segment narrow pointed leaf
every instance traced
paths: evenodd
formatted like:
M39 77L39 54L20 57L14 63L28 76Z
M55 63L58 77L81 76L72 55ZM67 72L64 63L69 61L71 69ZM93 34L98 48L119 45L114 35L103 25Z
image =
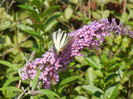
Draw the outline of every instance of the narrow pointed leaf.
M54 96L59 97L58 94L57 94L54 92L50 90L46 89L41 89L40 91L44 92L42 93L48 96Z
M47 20L45 20L44 24L44 28L45 30L47 26L56 19L62 15L62 13L58 13L58 14L51 15Z
M97 97L102 97L103 95L103 91L99 88L95 87L97 86L91 85L83 85L85 86L81 86L87 93L91 95L95 95Z
M14 91L22 91L16 87L10 86L6 87L4 87L0 88L0 90L4 90L3 91L5 90Z
M108 59L105 53L103 51L101 58L104 63L107 63L108 61Z
M95 62L90 58L86 58L85 60L87 61L88 65L96 69L100 69L96 63L97 62Z
M34 79L33 78L32 86L32 90L34 90L37 84L38 79L40 74L40 71L38 71L38 72Z
M32 36L34 36L38 38L42 41L44 41L43 36L42 38L42 34L41 36L40 33L33 30L23 30L24 32Z
M117 82L113 84L106 89L105 94L109 99L116 99L116 97L119 93L118 84L120 82Z
M31 1L31 3L39 8L41 8L42 4L41 4L40 0L35 0Z
M113 78L119 75L117 74L112 74L108 75L105 79L105 83L106 83Z
M16 67L12 64L6 61L0 60L0 64L2 64L9 67L10 68L15 69L13 70L17 70L17 67Z
M11 82L17 81L21 79L21 77L13 77L7 80L6 81L3 86L4 87L8 86Z
M111 64L113 65L109 66L109 70L113 69L122 65L121 63L117 63L115 64Z
M23 9L25 9L31 11L35 11L33 7L33 6L25 4L21 4L23 5L16 5L19 7Z
M56 5L58 6L53 6L49 7L44 10L43 15L44 17L48 15L50 13L61 7L62 6Z
M59 86L61 86L68 83L78 79L81 77L79 76L72 76L70 77L69 77L60 82Z

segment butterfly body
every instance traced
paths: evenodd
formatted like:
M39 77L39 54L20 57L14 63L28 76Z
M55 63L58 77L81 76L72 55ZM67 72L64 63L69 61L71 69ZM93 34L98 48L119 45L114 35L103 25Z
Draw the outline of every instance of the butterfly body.
M58 29L58 31L52 33L51 35L54 47L56 53L58 54L67 47L67 46L72 39L72 37L68 37L68 34L64 32L60 29Z

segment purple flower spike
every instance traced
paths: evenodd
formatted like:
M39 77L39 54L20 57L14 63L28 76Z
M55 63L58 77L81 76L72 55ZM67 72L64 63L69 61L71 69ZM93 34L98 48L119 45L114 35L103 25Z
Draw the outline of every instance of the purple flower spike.
M40 87L42 87L46 89L50 89L51 84L57 84L57 83L59 80L59 75L57 74L60 68L61 69L64 71L65 71L70 62L73 61L75 55L76 56L82 56L82 53L80 53L80 50L83 50L84 47L87 47L91 49L94 47L97 48L99 47L100 43L104 41L105 36L111 36L111 33L115 33L116 35L120 34L124 35L128 35L133 38L133 31L132 33L129 29L129 27L124 27L124 26L121 22L118 26L117 24L114 18L113 18L111 23L107 20L109 19L103 19L100 21L94 20L96 21L94 21L88 25L84 25L83 27L68 34L69 37L73 37L72 41L69 44L59 55L55 53L53 48L49 49L51 50L42 55L42 58L37 58L32 62L30 63L29 61L25 66L25 67L21 69L22 75L22 80L30 79L34 79L34 78L36 75L38 70L42 71L40 72L38 86L40 85L40 81L41 82L44 84Z

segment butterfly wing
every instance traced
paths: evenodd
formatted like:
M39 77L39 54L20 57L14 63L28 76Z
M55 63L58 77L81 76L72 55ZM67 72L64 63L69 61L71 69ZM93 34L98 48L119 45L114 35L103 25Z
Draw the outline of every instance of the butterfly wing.
M66 48L69 43L70 42L72 38L70 36L69 38L66 32L65 34L62 30L61 32L61 29L58 29L58 31L52 33L52 36L51 34L53 42L55 50L58 54L60 52L65 48Z

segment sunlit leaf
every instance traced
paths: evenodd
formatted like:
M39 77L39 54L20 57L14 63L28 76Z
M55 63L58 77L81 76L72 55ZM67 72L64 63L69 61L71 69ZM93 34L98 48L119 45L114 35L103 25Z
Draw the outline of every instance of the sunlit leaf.
M40 91L44 92L42 93L48 96L54 96L59 97L59 95L52 91L47 89L40 89Z
M117 74L111 74L105 77L105 83L106 83L113 78L119 75Z
M40 73L40 72L39 70L37 74L34 78L32 84L32 90L34 90L37 85L37 83Z
M117 95L119 94L118 83L114 83L116 84L113 84L109 87L106 89L105 93L106 97L108 97L110 99L116 99Z
M93 15L94 19L101 20L101 15L97 12L92 12L92 17Z
M65 84L69 83L80 78L80 76L78 75L74 76L73 76L65 78L64 80L60 82L59 86L61 86Z
M72 99L89 99L87 97L83 96L77 96Z
M102 18L104 18L104 19L109 17L110 13L110 11L109 10L105 10L102 14Z
M106 64L108 61L107 54L106 56L105 52L103 52L101 57L102 61Z
M95 95L97 97L103 97L103 91L99 88L95 87L97 86L91 85L86 85L82 86L82 87L87 93L91 95Z
M87 64L94 68L99 69L101 69L101 66L99 62L99 59L95 57L91 57L93 58L88 58L84 59L89 63Z
M10 21L5 21L5 22L1 24L0 29L0 31L2 31L10 27L11 23Z
M18 7L28 10L34 11L33 6L26 4L28 5L24 4L21 4L23 5L17 5Z
M44 41L43 36L42 38L42 34L41 36L40 33L33 30L23 30L24 32L32 36L34 36L38 38L43 41Z
M69 7L67 7L64 12L64 15L67 20L68 20L72 17L73 11L74 10Z
M97 78L95 74L94 75L94 71L93 68L88 68L86 71L85 76L85 80L86 84L93 85L96 78Z
M17 5L17 6L26 10L27 10L31 11L36 12L36 11L32 5L24 4L20 5Z
M6 61L0 60L0 64L2 64L6 66L15 70L17 70L17 67L10 63Z
M75 3L73 4L78 4L78 0L70 0L70 2Z
M4 87L0 88L0 90L6 90L9 91L7 90L12 91L22 91L16 87L10 86L6 87Z
M45 17L50 13L61 7L60 5L55 5L57 6L52 6L45 9L43 13L44 18Z
M113 64L108 67L110 70L120 66L123 64L119 63L116 63L114 64Z
M29 48L33 47L33 41L29 40L28 40L24 42L19 46L25 48Z
M44 25L44 29L46 29L48 25L60 16L63 14L61 13L57 13L52 15L46 20L45 19Z
M45 30L45 32L47 32L51 30L58 22L57 20L53 20L53 21L49 23L51 24L48 24Z
M124 12L122 15L121 19L119 20L123 23L127 23L129 19L129 17L128 13Z

